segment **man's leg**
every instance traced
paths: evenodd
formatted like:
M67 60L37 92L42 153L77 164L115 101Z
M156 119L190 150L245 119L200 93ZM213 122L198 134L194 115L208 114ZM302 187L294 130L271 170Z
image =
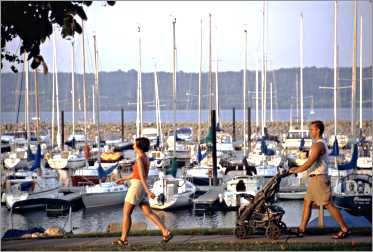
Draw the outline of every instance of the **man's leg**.
M333 218L336 220L340 227L342 231L346 232L348 231L348 227L343 218L339 210L334 206L332 202L328 202L325 206L328 210Z
M304 201L304 205L303 214L301 222L299 226L299 230L300 232L304 232L311 216L312 201L309 201L311 200L305 198Z

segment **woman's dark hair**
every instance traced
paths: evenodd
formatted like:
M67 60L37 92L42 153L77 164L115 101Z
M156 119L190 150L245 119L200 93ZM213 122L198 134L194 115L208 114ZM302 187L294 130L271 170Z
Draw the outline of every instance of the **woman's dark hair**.
M318 120L314 121L313 122L312 120L311 125L315 125L319 130L320 132L320 136L322 136L324 131L325 127L322 121Z
M150 143L149 139L144 137L140 137L135 140L136 144L136 146L144 152L148 152L150 148Z

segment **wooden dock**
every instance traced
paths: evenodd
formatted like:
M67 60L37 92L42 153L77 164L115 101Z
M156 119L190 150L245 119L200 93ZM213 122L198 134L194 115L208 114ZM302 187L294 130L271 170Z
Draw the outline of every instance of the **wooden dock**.
M212 186L207 190L208 191L197 198L193 199L193 209L196 210L214 209L222 207L225 203L221 202L220 198L223 194L223 186Z
M79 193L83 191L84 189L84 187L75 187L69 186L71 187L60 187L59 190L60 193L68 194L75 193Z
M64 195L59 198L67 201L70 202L72 206L72 210L75 211L80 209L84 207L83 200L82 202L82 197L81 193L84 188L65 187L61 187L59 190L60 193L64 193Z

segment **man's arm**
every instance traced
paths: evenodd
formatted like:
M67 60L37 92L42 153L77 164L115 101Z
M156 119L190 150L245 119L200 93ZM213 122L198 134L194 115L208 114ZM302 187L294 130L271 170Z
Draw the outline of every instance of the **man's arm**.
M314 162L316 162L317 158L321 155L322 155L324 151L323 148L324 148L322 143L317 143L312 145L310 153L311 153L306 162L302 165L298 167L293 167L289 169L289 173L300 173L306 170L311 167Z

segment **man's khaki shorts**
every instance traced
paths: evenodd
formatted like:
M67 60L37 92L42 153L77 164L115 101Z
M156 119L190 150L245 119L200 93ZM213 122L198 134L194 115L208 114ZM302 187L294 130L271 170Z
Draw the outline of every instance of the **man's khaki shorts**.
M327 176L328 175L318 175L316 176L310 177L310 181L308 185L307 191L305 197L308 200L314 202L318 205L325 205L330 202L331 196L330 182Z
M139 205L143 203L148 203L147 196L144 190L140 180L136 179L131 179L130 181L130 185L126 194L125 201L133 205Z

